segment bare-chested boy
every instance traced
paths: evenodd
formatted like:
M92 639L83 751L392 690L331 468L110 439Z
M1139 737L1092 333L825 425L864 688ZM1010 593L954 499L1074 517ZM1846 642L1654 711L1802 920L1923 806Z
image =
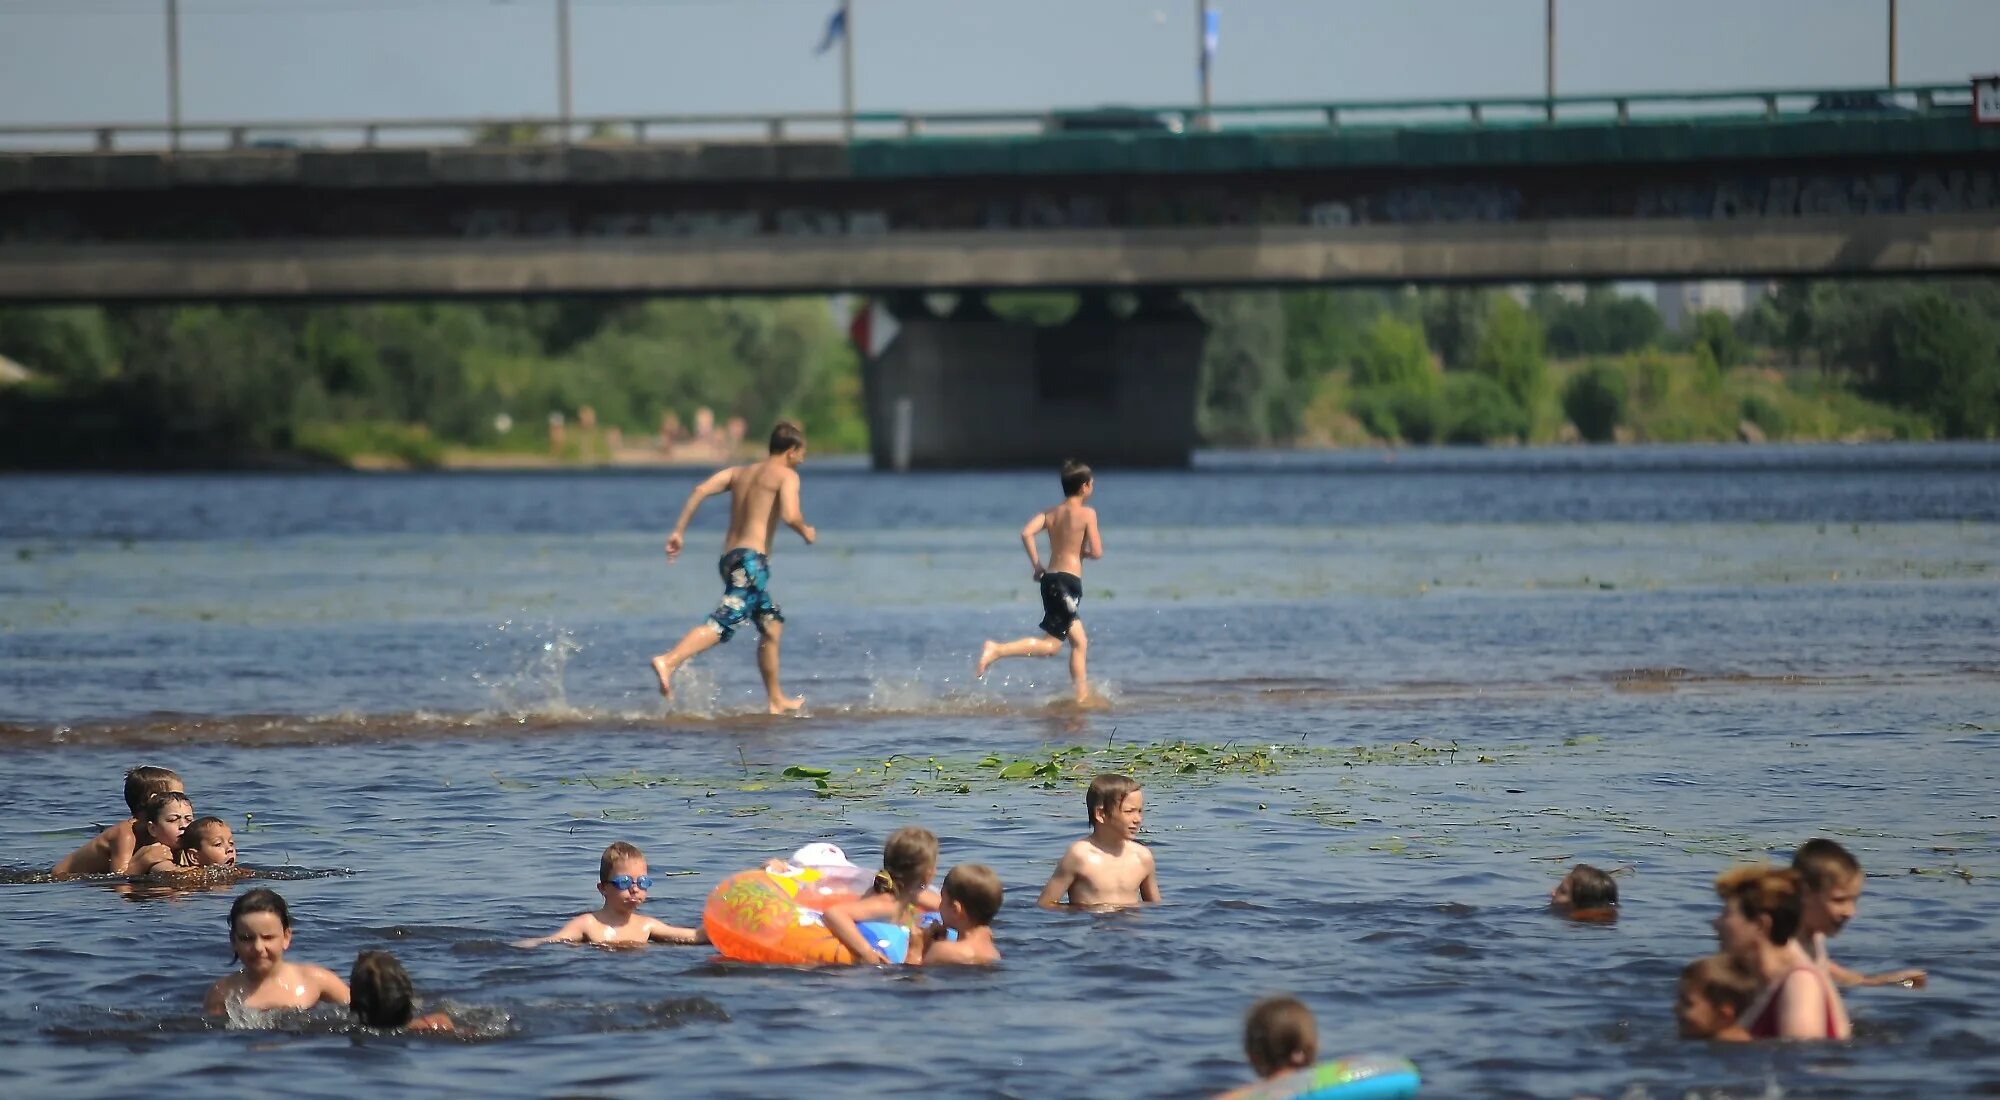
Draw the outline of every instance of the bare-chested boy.
M664 547L670 563L678 558L685 530L703 499L726 491L732 496L730 525L719 565L725 594L708 619L688 632L671 651L651 659L662 695L671 698L671 674L689 658L726 640L748 619L761 633L757 659L772 715L798 710L804 699L783 695L779 678L779 650L784 617L768 591L770 549L779 521L797 531L809 546L816 540L816 530L804 521L800 505L798 467L805 459L806 445L802 428L783 420L772 429L767 460L721 470L692 490Z
M1071 844L1039 896L1038 905L1055 908L1066 900L1072 906L1111 906L1160 901L1153 853L1136 840L1143 821L1144 796L1138 782L1124 775L1109 773L1096 776L1085 793L1092 834Z
M132 815L125 821L110 827L55 865L53 875L60 876L91 874L127 874L134 851L150 841L140 816L149 799L156 794L175 792L185 793L184 781L170 769L154 766L140 766L127 771L124 783L124 796Z
M551 936L515 942L515 947L532 947L552 943L584 943L605 946L635 946L651 942L698 944L709 942L702 929L673 926L636 911L646 899L651 882L644 856L636 846L622 841L609 845L601 855L598 890L605 902L599 910L577 915Z
M912 961L924 966L963 965L989 965L999 962L1001 957L992 937L991 923L1003 903L1004 891L998 876L988 867L978 864L960 864L946 876L939 895L939 924L928 926L911 953ZM946 932L955 934L955 938L947 938Z
M1089 699L1086 673L1087 635L1077 610L1082 596L1082 560L1103 558L1103 545L1095 510L1085 505L1095 491L1092 471L1083 463L1072 461L1064 463L1060 474L1065 501L1031 519L1020 534L1030 560L1034 579L1038 582L1045 613L1040 626L1045 636L1031 636L1007 643L985 641L975 674L980 679L997 659L1026 656L1055 656L1066 640L1070 648L1069 664L1077 702ZM1046 530L1051 547L1047 569L1040 558L1036 536Z

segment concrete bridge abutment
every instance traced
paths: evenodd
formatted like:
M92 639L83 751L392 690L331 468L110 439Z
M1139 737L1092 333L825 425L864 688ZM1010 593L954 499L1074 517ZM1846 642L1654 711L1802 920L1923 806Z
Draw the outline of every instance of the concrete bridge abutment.
M1207 325L1174 293L1147 293L1129 316L1119 316L1102 292L1086 293L1073 317L1049 326L1001 318L989 308L982 293L966 293L947 315L933 314L916 294L890 297L901 331L880 356L864 365L864 392L874 466L889 470L1054 466L1071 457L1104 466L1183 467L1189 463L1196 443L1196 398Z

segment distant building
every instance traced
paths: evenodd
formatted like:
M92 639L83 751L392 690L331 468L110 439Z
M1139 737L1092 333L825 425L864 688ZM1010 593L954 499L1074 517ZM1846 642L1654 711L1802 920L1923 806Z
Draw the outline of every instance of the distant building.
M1719 311L1732 318L1738 317L1768 293L1770 285L1732 280L1709 280L1690 282L1661 282L1656 285L1656 303L1666 330L1677 333L1684 330L1692 317L1702 312Z

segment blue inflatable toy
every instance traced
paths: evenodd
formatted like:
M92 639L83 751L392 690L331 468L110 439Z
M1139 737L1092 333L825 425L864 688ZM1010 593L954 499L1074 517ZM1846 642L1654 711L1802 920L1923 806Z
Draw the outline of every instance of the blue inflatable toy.
M1421 1081L1416 1067L1405 1058L1369 1055L1352 1057L1324 1062L1273 1078L1244 1094L1245 1100L1402 1100L1416 1095Z

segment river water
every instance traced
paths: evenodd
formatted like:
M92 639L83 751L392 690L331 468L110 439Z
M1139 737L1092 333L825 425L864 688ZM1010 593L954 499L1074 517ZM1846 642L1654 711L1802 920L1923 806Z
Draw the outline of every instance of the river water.
M969 679L981 639L1032 634L1040 609L1014 532L1059 495L1053 473L888 476L821 461L802 471L816 548L781 534L772 585L789 618L784 668L809 717L765 719L747 637L698 658L664 708L644 664L714 605L720 508L701 518L682 563L667 566L659 543L695 475L654 472L0 478L0 748L14 824L0 852L0 1095L126 1096L161 1087L198 1094L1200 1096L1244 1080L1239 1018L1253 997L1290 990L1317 1011L1322 1052L1408 1055L1435 1096L1785 1097L1990 1094L2000 1089L1995 801L2000 736L2000 447L1928 446L1206 455L1192 472L1100 475L1106 558L1088 565L1084 609L1105 707L1068 707L1062 662L1003 662L984 685ZM1007 962L994 972L805 971L722 964L706 948L507 948L593 905L597 852L619 838L645 848L656 883L647 911L686 924L722 875L820 838L867 859L889 830L913 822L940 834L944 863L987 862L1010 888L996 931ZM299 923L290 957L347 970L357 950L385 945L466 1029L460 1039L356 1036L331 1012L225 1028L197 1016L203 989L230 967L225 924L232 888L168 893L34 875L119 814L122 770L145 761L178 768L201 810L235 823L241 861L275 876ZM1852 1044L1721 1049L1675 1039L1670 1009L1678 967L1712 948L1710 877L1737 859L1778 858L1813 834L1840 838L1871 872L1861 911L1834 951L1854 968L1929 967L1930 988L1854 991ZM1084 832L1081 786L1104 766L1140 775L1166 903L1114 916L1041 912L1031 900L1065 843ZM1576 861L1622 867L1623 919L1607 928L1554 921L1542 897ZM1052 764L1028 780L1000 779L998 763ZM827 767L828 790L783 772Z

